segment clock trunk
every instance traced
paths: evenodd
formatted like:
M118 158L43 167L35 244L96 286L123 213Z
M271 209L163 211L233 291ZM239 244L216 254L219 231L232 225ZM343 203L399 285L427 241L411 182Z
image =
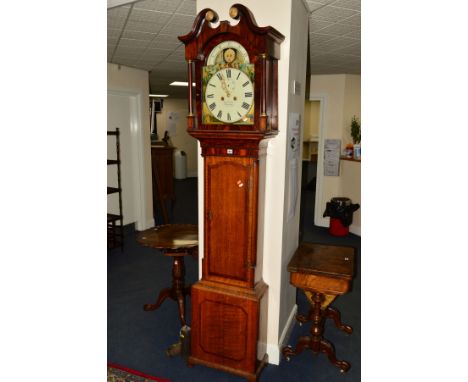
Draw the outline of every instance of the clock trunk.
M245 157L205 156L205 193L204 197L206 214L205 219L205 256L203 260L203 274L205 279L227 284L253 288L256 246L258 167L256 158Z

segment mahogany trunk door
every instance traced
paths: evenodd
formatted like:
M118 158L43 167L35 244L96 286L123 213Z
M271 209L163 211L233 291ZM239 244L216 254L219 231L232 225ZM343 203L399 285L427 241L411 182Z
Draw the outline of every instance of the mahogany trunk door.
M206 177L205 201L207 214L206 218L205 241L207 248L205 275L207 280L220 281L230 284L241 286L253 286L253 275L252 268L254 253L256 243L255 236L251 234L256 222L256 183L257 169L256 160L252 158L209 157L205 157Z

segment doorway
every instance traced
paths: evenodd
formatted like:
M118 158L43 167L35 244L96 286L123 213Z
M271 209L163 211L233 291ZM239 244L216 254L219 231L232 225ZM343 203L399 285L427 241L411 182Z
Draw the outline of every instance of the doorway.
M321 152L323 151L322 136L322 132L324 101L324 97L311 97L309 100L305 99L304 116L304 125L302 159L301 205L300 232L313 228L308 226L320 225L320 218L323 211L319 211L323 178L321 175L323 172L322 168L323 164Z
M121 135L120 144L122 187L123 224L126 225L134 223L138 230L143 230L154 225L154 219L148 219L147 212L147 181L144 176L145 170L143 155L143 127L141 113L141 95L132 92L116 90L108 90L107 97L107 130L115 130L115 127L119 127ZM115 151L115 143L107 141L107 145L108 153ZM116 200L109 200L108 209L115 209ZM112 179L113 175L108 172L108 182L112 183Z

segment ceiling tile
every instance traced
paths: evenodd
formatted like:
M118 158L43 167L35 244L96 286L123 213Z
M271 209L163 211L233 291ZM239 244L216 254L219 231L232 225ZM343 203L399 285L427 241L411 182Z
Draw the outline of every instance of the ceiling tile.
M320 30L320 33L325 34L329 34L339 36L345 35L360 29L360 27L354 25L348 24L347 24L336 23L331 25Z
M193 24L194 19L192 16L182 15L174 15L170 23L165 26L160 32L164 34L174 35L176 36L185 34L190 31Z
M344 35L346 37L352 38L360 41L361 39L361 29L360 27L355 30L349 33Z
M317 65L325 64L330 65L335 65L340 64L340 59L333 55L329 54L323 54L319 56L314 56L310 58L311 63L313 63Z
M337 0L306 0L306 2L309 7L309 8L313 8L315 9L322 6L327 5Z
M129 21L126 26L126 30L131 31L135 31L151 33L158 33L163 26L164 24L149 23L137 22L133 22Z
M145 60L139 60L138 63L139 67L140 65L143 67L148 68L150 68L146 70L153 70L158 65L159 61L151 60L143 59Z
M146 48L148 45L148 40L139 40L133 39L121 38L119 42L119 47L131 47Z
M112 39L113 38L117 39L119 38L121 33L121 29L108 28L107 31L107 37Z
M338 0L331 4L335 7L360 11L361 9L361 0Z
M319 31L324 28L329 26L334 25L334 23L329 21L320 20L314 19L309 18L309 33L311 32L315 32Z
M143 63L140 61L138 63L138 68L141 69L145 70L149 72L152 68L153 66L151 64Z
M158 67L153 70L152 71L150 75L151 78L155 78L155 82L156 81L160 83L166 83L169 79L173 79L182 78L180 77L186 78L187 76L187 72L188 71L184 70L183 75L180 71L172 69L164 70Z
M122 35L122 38L132 39L141 40L145 40L149 41L153 39L157 34L148 32L144 32L128 30L126 27Z
M144 58L142 58L142 60L146 59L160 62L159 61L163 60L170 55L172 51L171 50L157 49L148 49L145 53Z
M130 56L135 57L136 60L145 50L144 47L126 46L121 46L120 43L116 50L115 55L115 59L119 56Z
M165 61L175 62L184 64L184 66L188 66L187 65L184 54L172 54L167 57L166 57Z
M356 42L356 40L351 38L345 37L337 37L332 40L327 41L327 42L323 44L329 47L334 48L336 49L345 47L350 45L354 45Z
M185 0L179 7L176 12L177 14L192 15L194 19L196 15L196 1L194 0Z
M110 9L107 10L107 16L108 20L109 18L116 19L121 18L125 19L127 16L130 9L130 7L128 6L120 6L122 7L118 7Z
M183 71L187 69L187 64L184 62L164 61L158 64L158 68L163 69L181 70Z
M343 48L337 49L334 53L349 55L357 56L360 57L361 55L361 46L360 42L353 45L351 45Z
M311 14L311 18L314 19L322 20L326 21L337 22L346 18L356 15L357 12L353 10L348 10L331 6L325 6L315 11Z
M346 18L345 18L341 20L341 23L345 24L349 24L359 26L361 25L361 14L359 13Z
M314 33L310 33L309 36L309 42L315 45L317 44L321 44L336 38L336 36L327 34Z
M178 47L183 44L177 39L178 38L174 35L158 34L156 38L153 40L149 46L150 49L174 49Z
M141 9L157 11L162 11L166 12L173 13L182 2L182 0L147 0L143 1L135 2L134 7L136 9Z
M107 28L113 29L117 29L121 30L124 27L126 19L124 18L120 19L120 18L118 19L108 19L107 24Z
M133 57L129 56L119 56L121 57L116 57L116 59L115 64L116 63L129 66L133 66L136 64L136 60Z
M309 9L310 12L317 10L319 8L323 7L324 5L323 3L316 1L307 1L307 5Z
M132 9L134 10L130 13L129 22L138 23L148 23L163 24L170 20L172 14L170 13L154 11L137 9Z
M360 58L359 56L347 55L340 54L335 51L329 55L330 59L332 59L335 64L343 66L350 64L355 64L360 62Z

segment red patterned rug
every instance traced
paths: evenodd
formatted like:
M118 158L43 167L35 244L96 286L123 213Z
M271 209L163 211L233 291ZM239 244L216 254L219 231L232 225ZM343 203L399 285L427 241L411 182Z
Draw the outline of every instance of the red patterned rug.
M107 382L150 382L154 381L161 382L170 382L169 380L153 376L119 365L111 363L107 363Z

